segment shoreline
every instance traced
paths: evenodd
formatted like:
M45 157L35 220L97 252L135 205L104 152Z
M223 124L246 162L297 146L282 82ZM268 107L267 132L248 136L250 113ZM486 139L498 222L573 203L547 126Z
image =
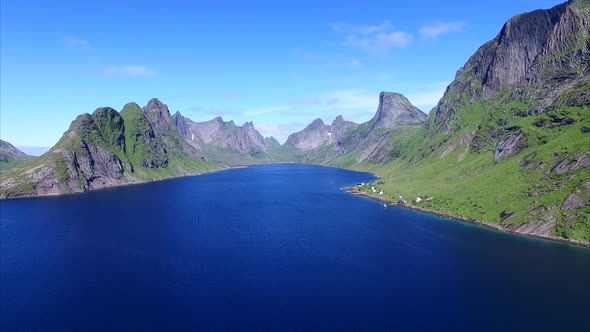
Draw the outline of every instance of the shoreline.
M134 182L129 182L106 187L100 188L77 192L72 192L58 193L39 195L40 194L32 195L26 195L15 197L0 197L0 201L5 201L23 199L31 199L44 198L66 196L72 195L85 194L90 192L94 192L110 190L122 187L146 184L155 182L172 180L181 178L205 175L228 170L246 168L253 165L237 165L235 166L230 166L203 172L198 173L186 174L179 175L167 177L156 179L146 180L142 180Z
M418 206L403 204L399 204L391 200L375 196L359 191L356 185L354 186L344 187L343 189L350 194L363 197L364 198L384 203L390 206L398 207L425 213L443 218L449 219L482 227L499 232L512 234L520 236L525 236L530 238L541 239L586 248L590 248L590 242L580 241L581 240L568 239L552 236L548 236L536 234L524 233L514 231L502 228L501 226L480 220L459 216L424 208Z

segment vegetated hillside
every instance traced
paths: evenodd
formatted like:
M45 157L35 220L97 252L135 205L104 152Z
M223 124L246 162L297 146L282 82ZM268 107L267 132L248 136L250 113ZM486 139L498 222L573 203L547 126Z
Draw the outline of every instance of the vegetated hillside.
M219 167L201 159L198 152L181 138L171 127L167 127L164 122L155 121L154 118L160 116L159 111L143 110L135 103L128 103L120 113L109 107L98 108L93 114L82 114L75 119L57 144L46 153L37 159L4 175L1 180L0 196L6 198L23 196L46 195L79 192L131 183L182 175L195 174Z
M560 5L548 10L540 10L516 16L507 22L496 37L482 46L459 71L438 104L431 112L425 125L391 137L387 145L389 152L379 153L390 157L382 161L358 163L358 159L345 155L330 162L331 165L371 170L383 177L378 183L388 198L397 201L400 196L409 201L414 201L416 197L433 196L432 202L412 203L430 209L486 221L517 232L590 241L590 28L590 3L586 0L579 0Z
M6 141L0 140L0 173L5 172L13 168L23 164L31 160L36 158L28 155L14 147L13 145Z

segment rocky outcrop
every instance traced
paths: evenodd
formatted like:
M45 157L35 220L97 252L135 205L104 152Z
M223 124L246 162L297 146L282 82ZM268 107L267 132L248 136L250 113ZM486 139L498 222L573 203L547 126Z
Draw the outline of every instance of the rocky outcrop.
M525 222L519 225L513 225L509 224L500 226L504 229L509 231L523 234L547 236L552 236L560 218L558 216L559 210L556 204L547 207L543 206L538 207L527 213L524 217ZM518 215L513 215L503 220L506 222Z
M524 147L522 142L525 136L522 131L518 131L513 134L506 139L498 143L494 152L494 160L497 161L513 156L522 151Z
M579 170L585 168L590 167L590 152L585 152L579 154L572 158L566 155L559 158L559 159L551 168L551 172L555 174L560 175Z

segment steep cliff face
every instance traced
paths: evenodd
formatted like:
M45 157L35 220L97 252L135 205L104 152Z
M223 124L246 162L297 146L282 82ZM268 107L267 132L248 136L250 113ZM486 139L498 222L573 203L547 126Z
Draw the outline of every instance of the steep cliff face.
M376 113L372 119L367 124L368 131L373 131L385 128L386 130L397 126L404 125L422 124L427 119L427 115L410 103L409 100L402 95L397 93L387 92L381 92L379 98L379 105Z
M588 0L576 0L545 10L538 10L516 16L508 21L496 37L482 46L477 51L457 73L455 78L436 107L430 126L430 136L440 132L448 135L460 125L456 120L461 117L460 109L470 104L498 99L505 104L512 101L524 102L530 105L526 111L529 115L545 113L553 107L558 107L562 105L579 106L587 105L590 100L587 83L590 43L590 24Z
M143 113L150 123L155 130L163 133L176 130L176 127L173 119L169 111L168 106L156 98L153 98L149 100L147 105L142 108Z

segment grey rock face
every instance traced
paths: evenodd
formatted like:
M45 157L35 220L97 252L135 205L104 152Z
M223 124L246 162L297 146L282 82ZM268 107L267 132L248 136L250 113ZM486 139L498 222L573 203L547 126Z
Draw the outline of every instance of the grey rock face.
M575 87L583 86L583 82L588 79L590 62L588 57L590 45L587 41L587 33L590 29L590 14L588 10L588 0L573 0L548 10L539 10L515 16L507 22L496 37L479 48L476 52L457 73L455 79L449 86L436 107L434 123L430 135L440 132L447 134L451 132L458 108L478 100L489 100L507 91L511 91L511 99L534 102L534 106L528 111L534 114L543 113L552 106L563 104L583 106L588 104L590 94L582 88L577 93L567 94Z
M162 103L161 101L156 98L151 98L146 106L142 108L142 110L146 117L150 122L156 131L165 132L175 130L176 128L174 124L174 121L171 116L167 105Z
M523 234L539 235L546 236L552 236L558 221L558 214L559 210L556 204L547 207L541 206L529 212L525 217L526 223L517 226L513 225L506 225L502 228L512 231Z
M275 149L280 147L280 143L273 137L272 136L270 137L265 137L264 139L264 143L267 148L268 149L270 150Z
M399 125L420 124L425 122L427 118L426 114L414 106L401 94L389 92L381 92L379 98L379 105L375 115L368 123L369 131L385 128L392 128Z
M22 159L28 157L25 153L21 151L16 148L11 144L10 143L3 140L0 140L0 161L8 161L18 159Z
M523 150L522 141L526 135L520 130L510 136L506 139L498 143L494 152L494 159L497 161L513 156Z
M225 122L221 117L217 117L211 120L203 122L196 122L184 117L178 111L173 117L177 132L188 142L193 146L201 150L207 145L218 147L242 154L251 154L270 150L281 145L273 138L265 139L255 128L253 122L246 122L242 127L235 125L234 121Z
M290 135L285 143L287 145L292 146L302 151L307 151L315 149L319 147L328 142L329 142L331 134L329 130L329 126L325 125L322 119L318 118L301 131Z
M590 167L590 152L584 152L586 153L581 153L572 158L565 156L561 158L551 167L551 172L556 173L554 174L561 175L569 172L573 172L585 168Z
M187 123L186 119L181 113L177 111L172 117L172 119L178 131L181 136L186 138L190 136L190 130Z
M354 129L358 127L358 124L349 121L345 121L341 115L338 115L333 121L331 125L327 125L320 118L316 119L305 128L302 131L291 134L285 143L285 145L294 147L301 151L310 151L318 148L324 145L333 145L337 148L340 148L341 141L346 135L351 133Z

